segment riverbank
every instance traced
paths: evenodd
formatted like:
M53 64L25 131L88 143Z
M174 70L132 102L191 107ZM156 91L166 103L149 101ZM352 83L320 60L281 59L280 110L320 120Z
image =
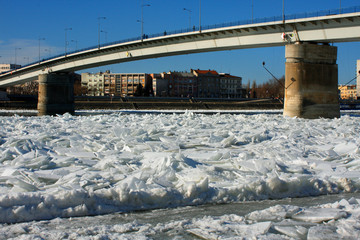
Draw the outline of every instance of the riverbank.
M120 109L139 110L171 110L169 109L178 110L242 110L265 109L265 110L272 109L283 109L283 102L278 99L206 99L184 98L124 98L116 97L112 98L108 97L75 97L75 109L78 110L101 109L112 109L116 110ZM14 98L9 101L0 101L0 109L37 109L37 101L33 98Z

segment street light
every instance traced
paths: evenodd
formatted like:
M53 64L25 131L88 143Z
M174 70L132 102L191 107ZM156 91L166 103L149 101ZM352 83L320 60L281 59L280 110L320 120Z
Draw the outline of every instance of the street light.
M201 32L201 0L199 0L199 32Z
M39 39L39 63L41 58L40 49L40 42L41 40L45 40L45 38L41 38L39 37L38 41Z
M253 12L254 8L254 6L253 2L255 1L252 0L252 22L253 24L254 11Z
M283 23L285 23L285 15L284 4L284 0L282 2L282 11Z
M193 12L189 9L183 8L184 11L188 11L189 13L189 29L191 29L191 12Z
M102 19L106 19L106 17L98 17L98 49L100 49L100 20Z
M143 7L148 7L152 5L146 4L142 4L141 7L141 21L138 20L137 22L141 22L141 41L143 41L143 23L144 25L143 16Z
M339 0L340 2L339 10L339 14L341 14L341 0Z
M65 28L65 57L67 54L67 44L68 46L67 37L67 32L68 30L72 30L72 28Z
M17 50L20 50L22 48L15 48L15 65L14 63L15 67L15 70L17 68L16 64L17 60Z

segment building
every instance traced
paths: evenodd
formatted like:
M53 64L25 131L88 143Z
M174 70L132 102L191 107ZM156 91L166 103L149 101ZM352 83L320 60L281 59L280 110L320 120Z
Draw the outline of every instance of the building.
M87 89L87 95L92 96L146 96L169 97L188 97L211 98L239 98L243 97L242 78L223 73L221 74L213 70L198 70L191 69L191 72L180 72L174 71L159 73L148 74L144 73L110 73L110 71L95 73L97 74L82 73L81 78L81 89Z
M116 82L116 88L115 95L119 95L124 97L127 96L148 96L152 95L152 88L151 84L152 84L151 80L152 80L150 75L145 73L128 73L126 74L117 74L117 76L115 76Z
M356 100L357 98L357 92L356 85L341 85L338 87L340 96L341 99L350 100Z
M22 65L12 64L0 64L0 74L3 73L14 70L22 67L20 66Z
M223 98L242 98L245 94L245 90L242 86L242 79L241 77L233 76L229 74L224 73L220 73L220 97Z
M170 72L158 74L151 74L153 87L154 95L159 97L163 96L176 97L189 97L212 98L240 98L244 96L244 90L242 86L242 78L223 73L220 74L213 70L198 70L191 69L191 72Z
M81 76L81 87L87 89L87 94L85 95L92 96L104 96L104 73L100 72L95 74L87 73L82 73Z
M153 95L157 97L168 97L169 95L169 83L168 79L165 78L165 74L167 73L162 73L158 74L150 74L152 81Z
M169 72L166 76L168 77L169 85L169 96L174 97L197 97L197 82L196 75L195 77L192 73L186 72L179 72L173 71L175 72Z
M197 79L195 75L191 73L187 72L179 72L175 71L171 72L156 74L151 74L152 78L152 82L154 94L154 96L163 97L197 97Z
M100 72L95 74L87 73L82 73L81 77L81 81L82 87L87 88L88 91L87 95L92 96L120 96L124 97L127 96L148 96L152 94L151 82L151 78L149 74L141 73L110 73L110 70L105 72Z
M212 70L198 70L200 69L195 70L191 69L191 73L197 78L197 89L198 94L197 94L199 98L220 98L220 76L216 71Z

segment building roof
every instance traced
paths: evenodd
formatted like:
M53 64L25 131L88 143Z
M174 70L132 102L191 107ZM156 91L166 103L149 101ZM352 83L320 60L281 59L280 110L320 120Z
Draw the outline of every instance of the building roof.
M235 76L225 73L221 73L219 74L221 77L234 78L240 78L242 77Z
M217 71L213 70L202 70L198 69L196 70L192 69L192 72L194 72L199 75L201 74L204 75L206 74L219 75Z
M356 89L356 85L339 85L338 88L340 90L351 90Z

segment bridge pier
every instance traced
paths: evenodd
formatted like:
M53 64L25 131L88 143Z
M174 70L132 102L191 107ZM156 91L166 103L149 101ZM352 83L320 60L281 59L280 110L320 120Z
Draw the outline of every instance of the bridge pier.
M286 45L285 55L286 59L285 70L285 91L284 116L297 117L312 119L319 118L336 118L340 117L340 110L338 94L338 68L336 63L337 57L337 47L326 45L322 45L314 43L298 43Z
M47 115L63 114L67 112L73 115L74 111L74 85L73 80L68 73L51 73L47 74L40 74L38 77L39 82L38 105L38 116Z

